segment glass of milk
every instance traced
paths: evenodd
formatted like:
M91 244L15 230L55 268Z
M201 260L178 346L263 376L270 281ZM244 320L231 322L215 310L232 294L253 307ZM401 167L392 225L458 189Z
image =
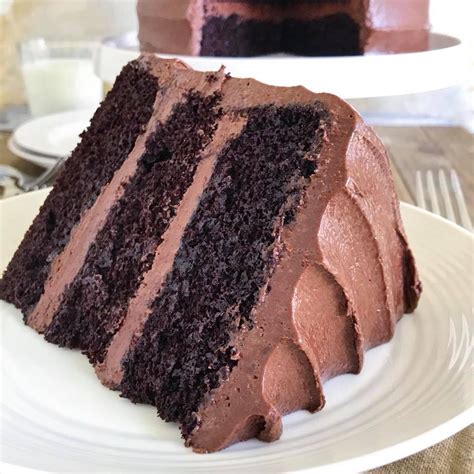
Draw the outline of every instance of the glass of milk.
M51 41L40 38L22 42L19 47L22 72L28 101L31 113L35 117L69 110L91 108L97 107L102 97L102 83L94 71L94 63L96 51L96 44L91 42L74 42Z

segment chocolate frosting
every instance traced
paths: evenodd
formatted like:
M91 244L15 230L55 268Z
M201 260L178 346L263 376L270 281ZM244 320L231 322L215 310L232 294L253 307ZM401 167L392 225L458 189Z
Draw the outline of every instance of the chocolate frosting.
M402 52L419 51L428 48L429 14L429 0L357 0L317 2L292 2L291 6L281 7L264 3L256 4L235 1L177 0L138 0L137 9L139 24L139 38L142 51L190 55L199 55L202 28L205 18L212 16L227 17L235 13L245 19L278 22L288 18L297 19L317 19L338 13L348 14L360 26L362 49L366 52Z
M413 311L420 293L420 286L402 225L387 156L382 144L352 108L337 97L326 94L312 94L302 88L289 88L272 95L271 89L253 81L251 87L242 88L243 81L231 80L223 85L224 102L229 106L264 103L270 100L277 104L310 102L316 99L324 104L331 114L319 160L320 164L307 191L293 225L285 230L282 239L286 252L268 284L269 292L262 288L260 302L255 311L255 329L239 334L234 342L240 360L228 379L199 411L200 423L187 443L197 451L215 451L240 440L255 436L266 441L276 440L281 434L281 416L297 409L318 410L324 406L322 382L338 374L360 372L363 362L363 351L392 339L396 321L407 311Z
M421 289L402 225L386 152L374 133L347 103L333 95L312 93L302 87L280 88L265 85L251 79L228 78L222 70L211 75L194 71L180 61L159 59L151 55L144 55L138 60L160 83L152 118L127 159L111 181L102 191L94 206L83 215L63 252L56 257L41 300L28 319L28 324L41 332L49 325L66 287L80 270L88 246L94 241L121 189L132 176L147 139L159 122L165 121L174 104L182 100L187 91L195 89L204 94L220 93L223 112L212 141L202 152L201 162L175 216L155 253L155 259L135 296L131 299L120 328L109 347L104 362L96 367L99 377L107 386L118 387L122 377L121 361L140 336L149 313L147 307L160 291L167 274L171 269L184 229L206 188L219 150L245 126L245 114L235 113L259 105L313 104L318 101L330 114L323 125L324 137L317 170L312 176L293 223L284 228L280 241L284 251L275 271L261 292L258 304L254 309L254 326L237 334L232 344L237 350L238 363L229 376L198 409L199 423L186 442L199 452L218 450L235 442L256 436L269 442L281 436L281 415L300 409L316 411L324 406L323 382L335 375L358 372L362 369L364 351L392 339L396 321L406 312L412 311L416 306Z

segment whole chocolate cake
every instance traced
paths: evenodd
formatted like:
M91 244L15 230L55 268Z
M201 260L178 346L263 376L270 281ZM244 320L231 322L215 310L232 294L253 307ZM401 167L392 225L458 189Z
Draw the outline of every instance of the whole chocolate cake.
M355 55L367 52L409 52L426 50L428 46L429 22L429 0L138 0L139 36L142 51L209 56L249 56L283 52L301 55Z
M324 406L323 381L340 374L361 371L364 351L392 339L397 320L415 308L421 291L412 255L407 245L385 149L351 106L333 95L312 93L302 87L276 88L251 80L229 78L222 70L212 73L196 72L177 60L164 60L146 54L125 67L93 119L0 280L0 297L22 310L26 324L43 334L47 341L85 352L102 382L133 401L153 404L164 420L178 422L187 444L197 451L216 451L240 440L256 437L269 442L280 437L282 415L300 409L316 412Z

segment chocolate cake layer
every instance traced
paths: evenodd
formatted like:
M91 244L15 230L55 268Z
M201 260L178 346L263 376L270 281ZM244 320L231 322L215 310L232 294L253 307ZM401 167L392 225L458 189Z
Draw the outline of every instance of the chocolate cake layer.
M267 442L277 439L281 432L281 416L297 409L319 410L324 406L322 383L330 377L347 372L357 373L362 368L363 350L392 338L394 322L405 311L412 311L421 291L412 257L405 240L387 157L382 145L373 133L349 107L330 96L318 95L318 99L331 111L318 161L318 166L298 208L295 221L284 229L280 237L281 245L286 249L268 283L269 291L262 290L254 312L254 329L240 331L232 343L239 360L227 380L203 403L196 415L198 421L195 429L187 438L187 443L200 452L214 451L254 435ZM257 87L245 99L259 103L264 99ZM289 100L305 101L310 99L303 89ZM405 285L396 284L401 278Z
M332 376L361 370L364 350L391 339L397 319L415 308L421 291L412 256L407 245L385 151L379 140L350 106L335 96L312 93L303 88L275 88L250 80L228 78L222 70L216 73L195 72L181 62L145 55L127 67L138 72L133 84L120 84L120 90L137 87L136 96L153 92L153 105L126 155L96 196L90 192L91 205L83 210L63 246L52 259L39 299L28 313L25 321L51 341L87 352L102 382L134 400L154 404L163 418L179 422L187 444L197 451L213 451L253 436L269 441L279 438L282 415L300 409L315 411L324 407L323 382ZM0 283L13 294L24 285L18 276L24 248L36 249L34 223ZM84 157L74 152L62 180L74 181L75 162ZM48 199L62 194L65 205L76 206L61 186ZM83 136L83 143L95 142L91 129ZM95 160L98 175L108 161ZM45 220L50 209L43 207L37 220ZM143 121L146 109L134 111ZM23 309L23 298L15 304ZM97 114L108 107L107 100Z
M136 109L135 113L146 117L147 123L141 126L135 142L130 144L128 154L122 157L121 165L114 173L108 185L103 187L92 206L86 210L72 229L70 238L61 251L57 253L52 260L48 277L44 285L44 291L37 303L27 315L27 323L38 331L43 332L48 328L60 306L64 292L73 282L84 263L89 249L97 235L101 231L114 204L123 194L126 185L135 172L138 160L144 152L146 142L150 133L155 130L156 126L154 115L155 106L157 102L161 105L158 115L165 116L170 110L169 104L161 102L162 95L159 93L158 82L152 73L150 63L145 60L129 63L143 74L142 75L150 80L149 84L141 84L132 78L132 82L127 84L132 87L135 82L142 95L146 95L151 84L151 88L153 102L149 108L149 113L144 116L144 110ZM121 143L122 137L117 137L117 142L108 142L110 147L110 153L117 153L116 143ZM74 152L69 162L75 163L79 159ZM163 83L173 78L164 74L161 79ZM69 180L75 179L73 175L68 177Z
M360 54L366 52L408 52L426 50L428 45L429 19L429 0L400 1L394 0L328 0L304 1L200 0L138 0L139 36L142 51L180 54L230 56L248 56L280 52L307 55L317 55Z
M145 131L137 140L133 149L110 183L102 192L93 207L85 213L73 231L73 238L53 262L52 271L46 283L46 291L28 318L28 323L41 332L46 331L47 340L69 347L82 349L93 362L101 361L110 339L120 327L128 302L139 286L142 275L151 265L155 248L175 215L176 208L193 178L202 147L212 136L219 98L216 94L224 73L204 75L190 74L183 88L182 78L175 74L177 68L186 66L176 63L160 63L154 67L145 59L139 62L160 85L152 115ZM178 174L170 177L169 169Z
M278 241L283 224L291 222L305 184L318 165L314 155L319 145L318 133L320 120L327 112L317 102L311 106L259 107L245 111L247 122L239 136L230 141L217 158L214 173L182 238L181 246L163 292L152 304L152 311L137 347L126 357L125 375L120 388L127 398L157 406L161 417L167 420L182 422L185 435L192 431L196 423L193 416L206 394L213 390L235 365L236 352L229 342L237 330L253 327L252 311L257 301L259 292L265 286L283 250ZM189 349L183 352L182 343ZM154 352L154 357L145 356Z
M211 139L218 110L219 95L203 96L197 92L191 92L174 106L170 116L165 123L158 123L155 132L148 137L145 151L138 162L136 171L126 188L124 194L110 212L107 220L89 250L80 272L64 293L60 307L45 334L47 340L63 346L81 349L86 352L93 363L101 362L110 340L121 325L129 300L135 293L145 273L151 267L155 250L173 219L184 194L191 183L200 159L200 152Z
M55 259L62 251L70 238L71 232L85 211L93 206L102 189L112 178L115 172L122 164L151 116L158 85L142 63L131 63L124 68L104 102L94 115L88 129L82 134L81 141L72 154L72 159L67 160L64 170L56 181L55 192L49 195L3 276L0 282L0 297L20 308L25 316L29 315L43 294L45 284Z
M227 140L240 132L244 124L244 120L223 118L219 124L212 141L206 149L196 170L192 183L185 193L177 211L177 218L172 221L169 227L163 235L162 242L157 249L150 270L144 274L140 286L130 303L122 325L108 347L105 360L96 366L97 375L105 385L115 388L121 383L123 375L122 361L141 335L145 324L151 312L150 306L160 292L167 277L172 268L176 254L180 246L183 233L199 202L201 196L213 172L217 155Z
M310 21L305 21L290 19L278 23L253 20L243 20L238 16L234 14L226 18L218 17L212 17L207 19L202 29L200 47L200 55L207 56L254 56L282 52L303 55L331 56L338 55L352 55L361 54L359 25L349 16L345 14L334 14Z

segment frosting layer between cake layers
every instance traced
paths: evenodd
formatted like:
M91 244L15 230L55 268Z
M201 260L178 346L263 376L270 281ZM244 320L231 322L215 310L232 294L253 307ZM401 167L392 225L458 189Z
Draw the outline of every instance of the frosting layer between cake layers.
M138 0L139 40L143 51L179 54L222 56L249 56L283 51L296 54L315 55L360 54L366 52L408 52L425 50L428 46L429 18L429 0L324 0L320 1L298 0L283 2L272 0L265 1L245 0L240 1L224 0Z
M300 409L315 411L324 407L323 382L332 376L361 370L364 351L391 339L397 319L416 308L421 287L402 226L386 153L378 139L351 107L336 96L312 93L303 88L274 88L254 81L226 77L223 71L199 74L179 61L143 56L127 68L99 111L8 268L0 284L0 296L23 310L26 322L52 342L85 351L103 382L133 400L155 404L162 418L180 422L187 443L197 451L214 451L254 435L268 441L280 437L282 415ZM77 177L76 164L95 129L105 131L111 115L101 124L101 114L114 107L115 98L127 80L136 81L136 73L152 97L136 111L149 113L129 151L74 223L46 257L41 271L48 273L44 283L27 274L27 284L39 286L40 297L29 307L19 293L18 266L35 257L34 238L48 216L53 216L51 207ZM218 293L201 294L206 287L222 289ZM244 255L232 252L240 247L248 250ZM238 221L239 216L252 216L250 221Z

